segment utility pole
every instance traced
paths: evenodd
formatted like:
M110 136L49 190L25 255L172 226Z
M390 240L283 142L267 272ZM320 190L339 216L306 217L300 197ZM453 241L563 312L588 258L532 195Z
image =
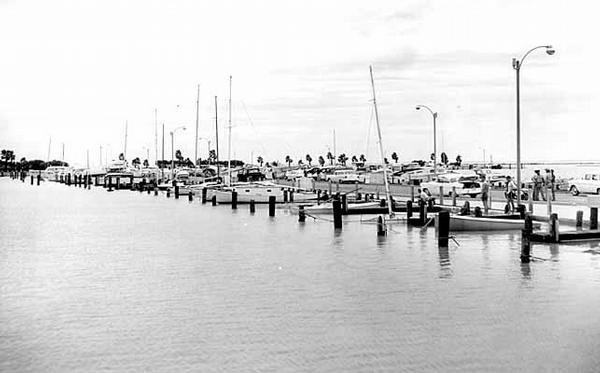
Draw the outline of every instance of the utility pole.
M155 162L158 162L158 149L157 130L157 111L156 107L154 111L155 117Z

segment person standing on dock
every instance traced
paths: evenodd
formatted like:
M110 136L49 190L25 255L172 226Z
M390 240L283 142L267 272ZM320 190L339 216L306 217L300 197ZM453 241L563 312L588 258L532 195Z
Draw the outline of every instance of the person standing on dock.
M540 174L540 170L535 170L535 174L532 178L534 190L533 188L533 200L535 201L539 201L540 193L544 201L546 200L545 195L543 189L544 180L542 176Z
M546 169L545 182L545 183L549 189L548 192L547 198L551 198L552 201L555 201L555 186L556 178L555 180L554 170L548 169Z
M481 176L481 191L482 191L481 195L481 199L483 203L484 211L487 214L489 207L489 192L490 186L485 174L484 174L482 175Z

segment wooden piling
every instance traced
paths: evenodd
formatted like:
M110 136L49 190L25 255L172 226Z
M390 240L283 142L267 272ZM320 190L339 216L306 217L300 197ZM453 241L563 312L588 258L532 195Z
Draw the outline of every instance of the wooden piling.
M158 189L159 191L158 187L155 187L154 190L154 195L157 196L158 196Z
M414 201L415 195L415 187L416 186L412 185L410 187L410 200L413 201Z
M251 214L254 214L255 212L255 200L253 199L251 199L249 205L249 210Z
M552 213L552 204L551 197L549 194L549 190L548 185L546 185L545 190L546 199L547 205L547 214L549 217Z
M201 203L204 204L206 203L207 197L207 189L208 188L204 187L202 189L201 199Z
M528 211L531 213L533 213L533 198L532 189L528 189Z
M169 198L170 198L171 191L169 187L166 192L166 197Z
M34 185L34 177L32 174L30 178L31 179L30 182L31 185Z
M525 219L524 227L522 230L521 255L520 254L521 263L529 263L531 255L531 235L533 231L533 222L531 214L527 213Z
M413 202L412 200L408 200L407 202L406 200L406 206L407 222L408 220L408 219L412 218L413 214L412 208Z
M590 210L590 228L591 230L595 230L598 229L598 208L596 207L591 207Z
M347 215L348 211L348 205L347 196L344 192L342 195L341 193L341 198L342 214Z
M37 184L39 187L41 180L41 176L39 173L37 176Z
M337 199L334 199L332 203L333 207L333 212L334 228L337 229L342 229L342 212L341 201Z
M120 189L120 177L117 177L116 180L116 188L117 190Z
M212 206L217 206L217 199L216 195L213 195L211 199Z
M440 211L437 218L438 220L437 225L438 247L444 247L448 246L449 235L449 231L450 213L447 211Z
M583 227L583 211L577 211L576 214L576 228L580 228Z
M292 203L294 202L294 192L293 190L289 190L289 202Z
M188 194L188 200L189 202L193 202L193 192L190 190Z
M517 206L517 211L519 214L521 219L525 219L526 210L525 209L525 205L522 204Z
M180 192L179 187L178 185L175 185L174 190L175 195L175 199L179 199Z
M421 225L424 225L427 219L427 209L426 202L421 200L419 202L419 220Z
M274 217L275 216L276 198L275 196L269 196L268 205L269 211L269 215L270 217Z
M443 201L444 195L444 190L443 186L440 186L439 189L439 205L443 205L444 203L444 199Z
M306 218L306 214L304 208L305 207L301 205L300 207L299 205L298 220L298 221L302 223L305 222Z
M231 204L231 208L235 210L236 208L237 210L237 206L238 200L237 202L238 196L237 190L236 192L235 190L231 192L232 201Z
M286 203L288 202L288 193L287 189L284 189L283 192L283 202Z
M381 215L378 217L377 224L377 236L386 236L387 233L384 221L384 219Z
M332 182L330 179L328 184L329 190L328 195L332 195L333 190L332 189Z
M457 206L456 197L456 188L454 185L452 188L452 206Z
M551 239L551 241L556 243L559 242L559 235L560 237L559 227L558 214L554 213L550 215L549 222L549 231Z
M317 205L320 205L321 195L321 189L318 189L317 192Z

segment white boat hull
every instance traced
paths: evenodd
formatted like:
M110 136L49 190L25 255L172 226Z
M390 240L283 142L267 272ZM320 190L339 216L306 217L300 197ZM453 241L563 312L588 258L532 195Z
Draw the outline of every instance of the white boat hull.
M323 204L311 206L307 206L303 209L308 213L313 214L333 214L333 207L332 203L323 203ZM365 202L361 203L348 203L348 211L359 211L362 209L370 209L380 207L380 202Z
M240 188L236 188L237 196L237 203L250 203L252 199L256 203L268 203L271 196L275 196L276 200L276 203L284 203L284 193L278 188L254 188L250 189ZM232 203L232 190L227 189L225 190L213 190L212 195L215 195L218 203ZM316 201L318 195L312 193L293 192L293 203L311 201ZM292 201L288 196L288 202Z
M524 220L518 219L511 219L491 218L455 215L450 215L450 224L449 231L491 231L514 230L520 230L524 228ZM540 227L540 223L534 223L534 226Z

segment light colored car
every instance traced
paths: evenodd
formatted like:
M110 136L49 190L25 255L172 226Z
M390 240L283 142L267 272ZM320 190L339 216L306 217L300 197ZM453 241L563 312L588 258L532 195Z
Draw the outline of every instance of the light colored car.
M572 195L576 196L582 193L591 193L600 194L600 174L585 174L583 178L575 179L569 181L569 190Z
M297 179L305 176L305 171L302 169L294 169L296 170L292 170L286 171L285 176L286 179L289 180L295 180Z
M475 181L470 177L465 177L458 174L446 174L438 176L437 180L428 182L421 183L421 188L426 189L433 195L438 195L441 186L443 189L443 195L451 197L453 193L453 188L457 196L463 196L467 195L474 198L481 194L481 186L479 182Z
M326 180L336 183L364 183L365 179L363 175L358 175L355 171L351 170L337 170L332 173L326 176Z

